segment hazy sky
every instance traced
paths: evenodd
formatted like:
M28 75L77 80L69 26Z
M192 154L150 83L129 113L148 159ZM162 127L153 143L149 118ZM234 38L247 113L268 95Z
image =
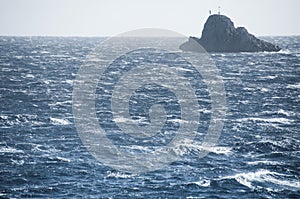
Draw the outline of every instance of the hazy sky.
M135 29L142 28L158 28L169 29L186 35L201 36L201 32L204 24L208 16L208 11L211 9L213 13L217 13L219 4L221 7L221 13L227 15L232 19L236 26L245 26L250 33L261 36L264 35L300 35L300 28L299 24L300 14L300 0L0 0L0 35L36 35L71 36L110 36Z

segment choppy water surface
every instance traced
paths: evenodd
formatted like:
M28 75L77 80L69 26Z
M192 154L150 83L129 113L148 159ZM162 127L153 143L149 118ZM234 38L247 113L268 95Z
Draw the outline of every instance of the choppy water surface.
M72 111L72 87L77 71L87 56L103 38L14 37L0 37L0 143L0 197L7 198L39 197L90 198L123 198L127 197L166 198L259 198L300 198L300 192L300 74L300 37L270 37L264 38L279 45L284 49L277 53L244 53L212 54L212 57L223 76L227 99L227 113L224 128L217 147L211 148L209 155L203 158L197 156L198 145L194 144L189 147L190 152L182 157L182 159L160 170L138 175L123 173L102 165L93 158L82 144L75 127ZM203 130L207 129L209 117L209 105L207 107L207 119L203 118ZM147 141L144 145L131 145L132 150L146 148ZM113 136L115 143L122 141L122 137ZM163 144L164 139L160 137L159 143ZM98 117L102 110L98 109ZM208 103L203 98L203 104Z

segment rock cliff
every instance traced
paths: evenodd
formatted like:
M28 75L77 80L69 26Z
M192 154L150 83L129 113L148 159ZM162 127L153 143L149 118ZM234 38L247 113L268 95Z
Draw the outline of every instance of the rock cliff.
M180 49L184 51L197 51L196 42L200 44L204 47L206 51L211 52L244 52L275 51L279 51L280 47L259 39L247 32L246 28L242 27L235 28L233 22L227 17L223 15L211 15L207 20L204 26L202 33L202 37L199 39L195 37L190 37L188 41L180 46Z

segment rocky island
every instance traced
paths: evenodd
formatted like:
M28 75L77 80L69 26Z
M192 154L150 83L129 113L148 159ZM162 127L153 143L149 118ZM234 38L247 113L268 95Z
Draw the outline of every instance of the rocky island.
M195 37L190 37L188 42L183 43L179 48L184 51L201 51L198 46L200 45L205 48L206 51L211 52L253 52L268 51L268 52L281 50L281 48L271 43L262 40L257 38L253 35L249 33L244 27L239 27L235 28L233 22L227 16L216 14L209 16L206 22L203 29L201 38L199 39Z

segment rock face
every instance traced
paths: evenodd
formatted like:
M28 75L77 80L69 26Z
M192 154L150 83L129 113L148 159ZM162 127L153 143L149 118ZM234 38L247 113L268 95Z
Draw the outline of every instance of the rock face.
M244 52L275 51L279 51L281 48L268 42L261 40L257 38L253 35L248 33L245 27L241 27L235 28L233 22L227 17L223 15L211 15L206 22L204 28L202 32L202 37L199 39L194 37L190 37L188 42L185 43L180 46L180 49L184 51L198 51L197 43L201 44L207 52Z

